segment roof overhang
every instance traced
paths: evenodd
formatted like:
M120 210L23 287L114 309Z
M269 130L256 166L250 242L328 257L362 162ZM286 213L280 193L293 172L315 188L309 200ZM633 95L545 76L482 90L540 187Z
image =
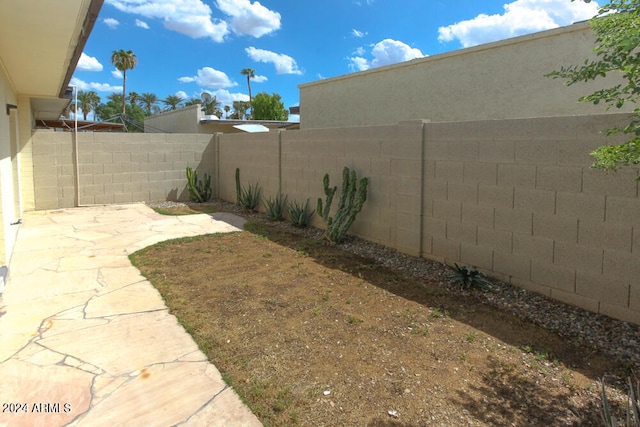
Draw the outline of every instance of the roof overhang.
M70 98L65 98L70 80L101 8L104 0L66 0L62 1L40 0L0 1L0 65L4 70L14 91L19 95L31 97L32 107L37 119L58 118L63 109L69 104Z

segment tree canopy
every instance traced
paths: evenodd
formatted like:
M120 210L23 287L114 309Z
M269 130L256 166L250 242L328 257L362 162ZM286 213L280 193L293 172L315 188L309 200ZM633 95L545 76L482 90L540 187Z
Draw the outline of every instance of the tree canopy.
M607 110L615 107L619 109L628 104L637 104L640 99L640 56L638 49L640 42L640 0L612 0L607 4L601 6L597 16L590 21L596 37L595 59L586 61L581 65L566 66L549 74L549 76L566 79L567 85L594 80L613 74L617 74L622 77L622 83L596 91L579 99L580 101L606 105ZM640 163L640 107L635 107L632 111L629 122L624 126L613 127L607 130L607 135L620 134L628 135L630 139L622 144L601 146L590 154L595 158L593 167L609 170L616 170L621 167ZM581 0L588 3L592 0Z
M80 90L77 94L78 105L72 105L72 110L76 115L80 110L83 115L83 119L86 121L89 113L97 107L100 103L100 98L95 91L84 91ZM95 110L94 112L94 118L95 116Z
M140 132L144 130L139 126L144 122L145 112L142 107L136 104L129 104L124 117L121 113L123 96L120 94L115 94L115 93L108 96L108 102L101 104L95 108L94 112L96 117L102 121L110 121L112 122L123 117L127 124L128 132ZM137 126L131 126L130 123L135 123Z
M265 92L260 92L253 98L252 113L252 118L255 120L279 120L284 121L288 119L288 112L285 108L280 95L276 93L270 95Z
M165 104L167 106L167 110L176 110L180 104L184 101L184 99L177 95L169 95L164 99L160 101Z

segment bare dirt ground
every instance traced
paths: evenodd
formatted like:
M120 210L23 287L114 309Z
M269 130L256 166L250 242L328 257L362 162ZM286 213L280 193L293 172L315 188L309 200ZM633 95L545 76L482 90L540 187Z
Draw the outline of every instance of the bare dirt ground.
M244 232L182 239L156 245L131 255L134 263L160 291L170 309L257 416L266 426L392 426L459 425L526 426L600 425L600 376L627 374L618 362L573 344L544 329L480 303L471 290L467 296L451 295L442 284L450 271L445 266L429 280L418 280L382 266L377 262L325 245L322 241L297 235L262 220L249 221Z

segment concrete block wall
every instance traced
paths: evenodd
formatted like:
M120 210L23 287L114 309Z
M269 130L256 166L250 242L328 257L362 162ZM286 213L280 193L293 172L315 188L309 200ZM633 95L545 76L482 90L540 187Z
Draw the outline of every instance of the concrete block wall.
M640 249L637 245L640 228L639 169L634 167L609 174L589 167L592 162L589 152L613 139L604 137L599 131L609 127L622 117L578 116L554 118L428 124L426 132L423 255L449 263L455 262L475 266L500 279L568 303L624 320L640 323Z
M338 190L332 204L331 215L335 212L339 199L343 170L345 166L356 172L358 178L367 177L369 181L367 202L349 232L385 245L399 248L409 253L419 255L419 249L406 234L406 228L419 223L419 210L420 152L420 144L416 145L415 140L419 141L423 126L421 120L386 126L308 130L284 133L282 146L283 158L282 172L284 189L301 203L310 198L311 207L316 208L318 198L325 200L322 181L325 174L329 174L331 187L337 186ZM322 227L324 223L317 214L313 224Z
M240 168L240 185L245 188L256 183L262 188L262 197L273 197L279 191L279 173L280 157L279 153L280 137L278 130L267 133L251 134L217 134L217 148L220 160L217 169L216 190L219 198L236 203L236 191L235 174L236 168Z
M187 165L212 175L216 197L235 203L235 168L240 168L242 186L258 182L266 198L280 191L292 201L304 202L308 197L312 210L323 193L322 177L329 172L332 185L341 186L344 165L369 178L368 200L350 232L412 255L474 266L506 282L597 312L640 324L640 203L637 166L609 174L591 169L589 152L601 145L622 140L603 136L601 131L625 119L624 115L612 115L433 123L419 120L379 126L278 131L255 134L158 134L80 133L78 137L80 176L80 204L92 204L187 199L185 171ZM31 141L36 210L75 206L75 179L73 134L36 130ZM321 228L324 224L316 214L312 224Z
M35 209L52 209L95 204L123 203L162 200L189 200L186 188L186 166L195 168L201 176L205 173L213 174L215 158L213 151L212 135L186 134L164 134L78 133L79 197L77 201L75 155L73 133L36 130L32 136Z

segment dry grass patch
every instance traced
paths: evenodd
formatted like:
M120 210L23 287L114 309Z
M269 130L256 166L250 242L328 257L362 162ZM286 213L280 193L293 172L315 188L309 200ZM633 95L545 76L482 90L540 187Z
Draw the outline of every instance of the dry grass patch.
M176 240L149 247L130 256L133 262L160 291L168 306L223 375L265 425L364 426L467 425L599 425L599 401L597 380L603 373L619 370L613 361L574 346L550 332L483 305L470 297L451 296L442 284L442 275L428 280L418 280L386 268L373 261L257 221L246 223L249 231Z

